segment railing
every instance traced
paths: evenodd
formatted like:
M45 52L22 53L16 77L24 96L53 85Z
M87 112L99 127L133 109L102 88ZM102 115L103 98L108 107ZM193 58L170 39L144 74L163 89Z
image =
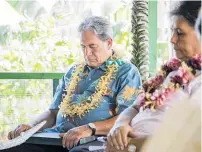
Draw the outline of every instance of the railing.
M58 84L59 84L59 80L61 79L64 74L65 73L25 73L11 72L13 73L9 72L0 72L0 79L52 79L53 81L53 96L55 92Z
M14 72L10 73L6 72L0 72L0 80L5 79L3 80L16 79L43 79L41 80L46 79L52 79L53 89L53 96L55 92L58 84L59 84L59 80L61 79L64 74L65 73L20 73ZM29 143L34 143L38 141L38 139L32 139L34 140L29 140L28 144ZM46 144L50 145L53 143L48 141Z

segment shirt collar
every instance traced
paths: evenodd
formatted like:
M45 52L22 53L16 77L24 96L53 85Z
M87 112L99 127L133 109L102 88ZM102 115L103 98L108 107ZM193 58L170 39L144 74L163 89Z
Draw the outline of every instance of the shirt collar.
M86 64L85 64L84 68L84 72L87 68L89 70L96 69L100 69L104 71L105 72L107 68L107 64L106 66L107 61L108 61L112 60L110 56L103 64L98 67L94 68L91 67Z
M98 67L94 68L91 67L86 64L85 63L84 72L87 68L89 70L96 69L100 69L104 71L105 73L107 66L107 64L105 64L109 61L112 61L112 56L114 56L115 55L116 57L116 54L113 50L112 54L113 55L109 57L103 64Z

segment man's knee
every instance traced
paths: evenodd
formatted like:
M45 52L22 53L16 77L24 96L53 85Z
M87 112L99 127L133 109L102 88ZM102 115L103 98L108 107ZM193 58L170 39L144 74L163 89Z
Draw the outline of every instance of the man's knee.
M83 146L78 146L73 148L68 152L89 152L88 148Z
M28 149L26 145L24 144L14 147L8 149L0 150L0 152L26 152L27 151L28 152Z
M0 149L0 152L42 152L42 150L39 146L30 144L23 144L21 145L7 149L1 151Z
M94 152L103 152L104 150L103 148L102 150L103 144L103 142L98 141L94 141L92 142L91 142L87 144L81 145L73 148L68 152L89 152L89 148L90 146L94 146L98 148L98 150L94 150Z

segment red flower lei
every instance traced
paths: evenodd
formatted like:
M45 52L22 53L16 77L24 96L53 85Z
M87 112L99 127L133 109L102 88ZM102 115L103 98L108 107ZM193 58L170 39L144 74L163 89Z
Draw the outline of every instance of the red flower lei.
M180 88L181 88L189 84L190 81L195 78L196 74L196 70L201 70L201 56L196 56L185 62L178 60L180 59L174 58L166 63L161 67L161 71L153 78L143 84L143 92L140 96L139 101L140 99L140 107L143 106L143 109L149 108L153 110L165 104L167 97ZM163 85L164 82L168 75L174 71L176 71L175 75L170 77L169 83L167 85Z

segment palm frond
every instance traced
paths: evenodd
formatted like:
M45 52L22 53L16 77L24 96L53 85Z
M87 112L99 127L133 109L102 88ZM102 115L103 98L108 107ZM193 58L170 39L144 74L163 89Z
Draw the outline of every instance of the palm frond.
M132 52L133 58L132 56L131 62L135 65L136 65L140 72L143 81L147 80L149 75L149 62L148 43L148 0L133 0L132 5L132 12L131 17L132 29L131 31L133 34L132 40L133 38L132 47L133 48Z

